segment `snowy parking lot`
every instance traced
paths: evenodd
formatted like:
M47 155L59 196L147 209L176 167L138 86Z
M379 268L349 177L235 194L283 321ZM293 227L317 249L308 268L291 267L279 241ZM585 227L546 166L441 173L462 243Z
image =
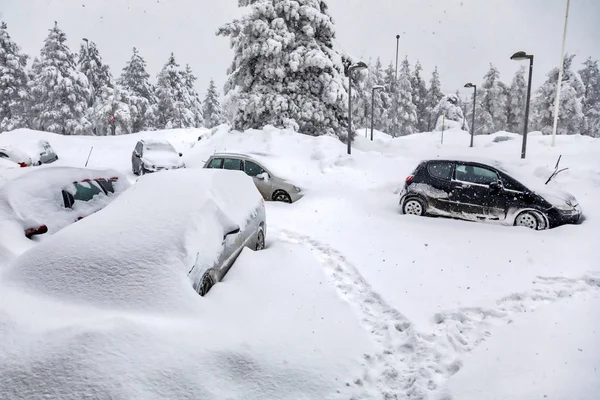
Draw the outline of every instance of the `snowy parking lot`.
M553 148L549 137L530 133L527 160L520 159L520 137L503 141L493 140L507 133L475 137L475 148L469 148L469 134L459 130L445 131L443 145L439 133L421 133L395 139L376 131L374 142L358 136L351 156L337 138L308 136L273 128L231 133L225 125L216 130L194 129L148 132L112 137L72 137L26 130L3 133L0 142L17 146L21 138L47 140L60 157L53 165L117 170L136 185L131 165L132 151L139 138L167 138L181 154L187 168L200 168L215 151L271 153L282 174L303 191L305 197L293 204L267 202L267 249L257 252L245 249L227 276L204 298L175 292L164 305L150 291L135 298L144 307L111 307L81 303L85 296L53 297L24 286L12 278L15 263L0 264L0 386L6 399L52 396L63 399L94 398L321 399L596 399L600 389L600 312L600 259L596 249L600 227L600 141L586 136L559 136ZM562 154L561 167L569 167L548 185L572 193L579 201L586 219L581 223L543 231L455 220L401 215L398 203L400 189L420 160L448 157L484 157L503 161L543 185ZM12 178L16 171L0 168L0 186ZM89 287L108 284L99 276L87 275ZM540 360L519 361L518 354L530 351ZM127 290L138 283L124 276L120 290ZM175 279L163 290L186 291ZM65 285L78 274L64 271ZM560 376L578 377L572 383ZM139 207L152 207L150 199Z

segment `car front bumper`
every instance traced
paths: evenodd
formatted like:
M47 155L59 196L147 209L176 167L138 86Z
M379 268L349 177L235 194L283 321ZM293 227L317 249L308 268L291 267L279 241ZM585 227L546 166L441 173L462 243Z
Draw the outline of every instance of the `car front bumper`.
M580 222L583 214L581 207L577 205L571 210L563 210L555 209L551 212L549 216L550 222L551 227L554 227L567 224L576 224Z

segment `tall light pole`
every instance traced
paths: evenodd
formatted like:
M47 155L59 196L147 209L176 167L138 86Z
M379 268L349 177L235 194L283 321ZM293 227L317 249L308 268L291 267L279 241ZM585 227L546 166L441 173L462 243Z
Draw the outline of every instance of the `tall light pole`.
M553 127L552 134L552 146L555 146L556 134L557 130L559 109L561 90L563 73L564 71L564 59L566 40L569 14L570 0L567 0L567 6L566 10L563 36L558 79L557 86L557 91L555 100L554 117Z
M352 71L357 70L368 69L367 65L363 62L358 62L348 67L349 89L348 94L349 94L348 117L348 132L347 147L347 151L350 156L351 152L352 132Z
M519 61L526 60L530 60L529 73L527 94L525 115L523 136L521 156L522 159L525 159L526 155L527 136L528 130L528 124L530 103L532 80L532 76L534 59L534 55L528 55L525 51L520 51L511 56L511 59Z
M396 36L397 42L396 51L395 74L395 78L397 81L398 63L399 43L400 36L399 34L397 35Z
M468 83L463 86L466 88L472 88L474 89L473 100L472 121L471 130L470 147L472 148L474 144L475 121L475 119L476 99L477 91L477 86L471 83Z
M371 117L371 133L370 137L371 141L373 141L374 121L374 96L376 91L384 89L384 86L380 85L374 85L372 89L372 98Z

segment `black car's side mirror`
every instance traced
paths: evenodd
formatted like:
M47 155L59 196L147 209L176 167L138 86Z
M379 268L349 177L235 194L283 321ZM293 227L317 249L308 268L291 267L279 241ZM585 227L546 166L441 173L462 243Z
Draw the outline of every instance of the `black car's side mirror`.
M138 158L140 158L140 154L138 153L134 153L134 156Z
M502 189L502 183L498 181L494 182L491 182L489 185L490 190L494 191L498 191Z

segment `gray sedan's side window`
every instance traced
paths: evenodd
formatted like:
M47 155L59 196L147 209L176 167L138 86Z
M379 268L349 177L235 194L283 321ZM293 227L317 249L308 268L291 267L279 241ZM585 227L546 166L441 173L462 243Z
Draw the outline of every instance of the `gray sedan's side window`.
M207 168L214 169L220 169L222 168L223 160L222 158L213 158L208 165Z
M246 174L252 177L255 177L265 172L265 170L254 162L248 161L246 160L244 163L244 170Z
M242 168L242 161L239 159L229 158L225 158L223 162L223 169L232 170L241 170Z

